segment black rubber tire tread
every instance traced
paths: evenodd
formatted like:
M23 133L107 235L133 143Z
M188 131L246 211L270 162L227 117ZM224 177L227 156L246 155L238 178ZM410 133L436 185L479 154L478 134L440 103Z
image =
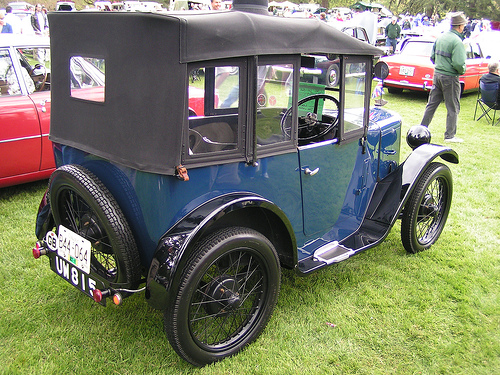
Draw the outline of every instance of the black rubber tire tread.
M125 284L129 287L136 287L141 277L140 259L136 243L128 223L112 194L94 174L82 166L76 165L64 165L57 169L51 176L49 182L49 197L55 222L57 227L61 224L78 233L78 229L64 221L60 199L62 193L69 190L75 193L86 203L96 216L106 233L110 243L117 270L113 278L107 278L96 272L97 260L93 258L91 262L91 274L109 286L116 283ZM92 252L96 251L93 244ZM84 237L84 233L79 233Z
M416 186L405 206L403 213L401 227L401 237L403 245L408 253L417 253L431 247L438 239L445 225L451 205L452 195L452 175L450 169L445 164L435 162L430 164L418 181ZM432 235L423 242L418 237L417 228L419 212L426 195L427 190L430 184L438 179L442 187L441 198L444 202L439 202L440 206L436 225L432 230Z
M220 360L237 353L256 339L267 325L277 302L280 286L280 277L281 273L278 255L271 242L260 233L252 229L240 227L230 227L218 231L204 238L196 245L183 271L178 290L173 292L172 302L164 312L164 327L170 343L176 352L187 361L196 366L203 366ZM263 302L251 316L257 318L251 323L249 331L240 331L245 333L242 338L238 339L234 343L202 347L202 344L198 345L192 334L189 315L191 303L205 273L218 261L233 251L226 247L236 245L233 249L249 248L249 242L258 243L253 249L254 255L263 250L260 261L266 261L265 265L267 273L266 289L263 293ZM259 246L261 250L254 250ZM234 337L239 336L232 332Z

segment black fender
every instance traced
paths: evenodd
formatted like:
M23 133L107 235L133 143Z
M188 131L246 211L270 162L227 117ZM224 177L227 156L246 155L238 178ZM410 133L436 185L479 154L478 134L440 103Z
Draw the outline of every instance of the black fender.
M404 162L394 172L378 183L367 211L366 218L387 224L389 229L398 218L411 194L414 189L417 182L426 169L435 159L439 157L448 162L458 164L459 160L458 155L454 150L448 147L434 144L424 144L414 149Z
M146 299L151 307L158 309L165 309L169 301L169 291L177 287L182 271L189 260L194 245L205 235L223 227L232 226L243 226L252 228L264 234L275 246L283 266L293 268L297 262L296 240L291 223L281 209L270 201L260 196L250 193L243 192L225 194L210 200L191 211L166 232L159 241L149 269L146 286Z
M40 203L36 219L35 234L38 240L43 240L48 232L55 226L55 224L52 213L50 204L47 197L48 193L48 188L44 194Z
M340 242L341 246L351 249L356 253L375 246L384 240L403 210L420 177L434 160L439 157L448 162L457 164L459 161L457 153L449 147L431 144L423 144L415 149L397 169L378 182L371 199L363 221L357 231ZM302 273L309 272L320 267L304 263Z

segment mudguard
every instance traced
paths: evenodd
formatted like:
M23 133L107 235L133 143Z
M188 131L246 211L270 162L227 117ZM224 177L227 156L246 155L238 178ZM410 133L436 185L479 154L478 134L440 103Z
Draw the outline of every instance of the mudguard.
M366 215L366 219L372 220L387 226L387 231L379 240L383 239L398 218L417 182L428 166L438 157L448 162L458 164L459 160L458 155L454 150L448 147L434 144L423 144L415 149L400 166L397 171L378 183Z
M330 244L326 245L332 257L325 261L318 261L314 255L299 262L297 269L301 274L307 274L328 265L342 260L375 246L385 239L393 225L399 217L417 182L428 166L438 157L452 163L458 163L458 156L455 151L447 147L430 144L423 144L414 150L405 161L394 171L378 182L362 223L357 231L339 242L334 247Z
M194 244L209 230L219 227L222 222L224 226L233 225L251 226L260 231L267 226L270 235L276 236L270 241L279 243L279 249L280 260L293 265L297 263L296 242L292 226L285 214L276 205L260 196L249 193L231 193L213 199L196 208L177 223L160 239L149 269L146 286L146 299L152 308L165 309L168 303L169 291L176 286L181 273L189 259ZM248 209L253 209L252 214Z
M416 182L423 173L428 165L432 162L439 156L444 160L451 163L458 164L459 162L458 154L451 148L444 146L432 144L424 144L413 150L413 152L408 157L403 164L402 183L402 204L404 204L414 187Z

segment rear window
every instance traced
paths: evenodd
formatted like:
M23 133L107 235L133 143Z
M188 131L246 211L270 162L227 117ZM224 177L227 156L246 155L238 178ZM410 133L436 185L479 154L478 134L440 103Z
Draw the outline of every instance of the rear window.
M72 56L70 59L70 75L71 97L96 102L105 102L105 68L106 64L104 59L92 57Z
M431 42L419 42L411 41L406 44L401 52L402 55L423 56L431 56L433 43Z

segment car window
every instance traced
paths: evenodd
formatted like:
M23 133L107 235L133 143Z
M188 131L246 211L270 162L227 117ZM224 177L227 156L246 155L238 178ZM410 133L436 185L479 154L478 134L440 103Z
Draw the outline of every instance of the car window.
M477 43L464 43L466 52L466 55L467 59L474 59L481 58L481 54L479 46Z
M401 52L402 55L421 56L431 56L433 43L429 42L423 42L411 41L406 43L406 44Z
M294 70L293 64L275 63L277 64L259 64L257 71L257 86L256 105L257 111L256 122L256 127L257 147L261 148L266 146L291 140L291 131L284 131L283 126L283 117L288 108L290 108L292 95Z
M71 96L75 98L99 102L105 102L105 60L100 58L76 56L72 56L70 59L70 76Z
M308 122L309 113L313 113L317 116L317 120L327 123L331 122L338 118L339 114L340 92L340 56L328 56L311 55L309 60L303 58L300 77L299 92L299 103L301 103L298 108L299 124L299 145L304 145L313 142L319 141L323 138L312 138L308 133L311 127L303 122ZM326 138L337 137L337 132L333 131L328 134ZM333 98L333 100L329 99L316 101L313 97L320 98L327 96ZM307 100L308 96L312 100Z
M17 51L20 63L23 68L22 75L27 87L27 89L30 94L36 91L50 90L50 70L51 66L50 57L50 49L47 47L25 47L21 48L18 48Z
M345 66L345 80L344 121L344 134L345 138L349 138L349 133L354 133L363 129L365 110L365 86L367 78L367 66L366 62L347 62Z
M189 155L194 156L213 153L225 153L233 151L238 148L239 111L240 103L240 88L242 81L240 65L221 65L215 66L194 67L189 72L190 81L188 89L189 116L188 120L189 126Z
M21 95L22 93L20 83L16 73L10 53L7 49L0 49L0 96L6 96Z

